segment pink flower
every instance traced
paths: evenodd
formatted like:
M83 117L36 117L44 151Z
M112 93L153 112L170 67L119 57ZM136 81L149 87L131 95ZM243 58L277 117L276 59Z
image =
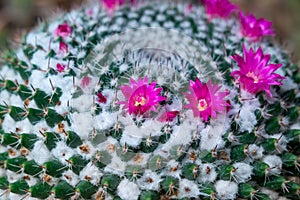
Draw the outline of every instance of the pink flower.
M229 106L224 99L225 96L228 95L228 92L218 92L221 87L217 85L213 85L211 79L208 83L202 84L201 82L197 77L194 83L191 79L189 88L190 92L191 93L185 93L185 95L189 102L189 104L185 105L185 108L193 109L192 110L195 117L202 117L206 122L210 116L216 118L217 114L218 113L222 113L220 112L226 111L226 107Z
M109 14L110 15L112 15L114 11L115 11L117 7L124 4L124 0L101 0L102 4L105 8Z
M58 25L58 26L55 30L55 35L57 36L64 37L62 38L69 36L71 34L72 30L72 29L66 22L63 24Z
M133 6L137 6L138 3L137 0L130 0L130 5Z
M126 99L127 100L118 102L118 104L124 104L124 109L128 109L129 114L139 115L143 115L145 113L150 110L155 111L156 111L155 106L160 102L166 99L165 97L159 96L159 94L162 90L162 88L155 88L156 84L156 82L148 83L148 79L147 75L144 79L144 80L140 78L136 82L135 80L131 78L130 81L130 85L124 85L120 87L121 90L123 94L126 98Z
M186 5L185 11L185 15L189 15L191 13L193 6L193 5L194 4L190 3Z
M260 39L262 36L266 36L268 35L272 36L275 35L274 30L271 28L272 24L273 23L262 18L258 19L256 19L254 15L245 15L241 12L240 11L241 30L241 32L243 36L248 38L252 41L256 41Z
M179 113L179 111L165 111L159 116L158 120L162 122L168 122L166 121L170 122L174 120L173 119L177 117Z
M60 40L59 47L59 53L62 54L66 54L68 52L68 48L67 44L61 41Z
M59 64L59 62L56 66L57 71L60 73L64 72L64 71L66 67L67 66L63 64Z
M223 18L227 18L231 13L237 9L237 7L233 4L227 0L203 0L204 6L205 4L206 12L210 18L208 19L211 19L215 17Z
M86 13L88 16L92 16L93 14L93 9L88 9Z
M81 87L84 88L88 86L89 86L90 82L91 84L92 79L88 76L84 76L81 81Z
M107 98L100 92L99 92L95 95L97 95L97 99L98 103L106 104L105 103L107 102Z
M282 64L268 64L271 56L268 54L264 55L261 47L255 52L251 47L249 52L243 44L244 57L237 55L231 56L237 63L240 69L241 70L231 72L231 74L240 84L241 88L251 93L255 94L261 91L266 91L269 96L272 97L270 90L270 85L281 85L282 83L278 81L285 79L284 77L278 74L274 73L276 70L282 66Z

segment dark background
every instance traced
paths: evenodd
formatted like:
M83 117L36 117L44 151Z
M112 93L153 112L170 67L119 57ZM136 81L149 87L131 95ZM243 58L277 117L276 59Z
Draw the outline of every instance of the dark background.
M61 10L66 11L70 10L72 7L76 7L88 0L0 0L0 48L4 49L10 42L19 43L21 34L31 29L37 22L48 18ZM274 27L277 34L276 39L280 42L283 47L293 53L292 56L294 62L300 62L300 0L230 0L233 2L246 12L253 13L258 17L263 17L274 22Z

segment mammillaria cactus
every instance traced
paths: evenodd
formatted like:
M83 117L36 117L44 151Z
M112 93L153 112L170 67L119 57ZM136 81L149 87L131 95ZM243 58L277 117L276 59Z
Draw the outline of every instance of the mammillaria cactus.
M226 0L205 0L200 3L136 1L129 2L104 0L61 16L48 23L44 23L24 37L23 43L17 51L7 51L3 57L4 63L0 70L0 140L0 199L123 199L127 200L186 199L298 199L300 193L299 172L300 162L299 89L300 79L298 66L291 63L285 51L268 37L275 34L270 22L239 12L237 7Z

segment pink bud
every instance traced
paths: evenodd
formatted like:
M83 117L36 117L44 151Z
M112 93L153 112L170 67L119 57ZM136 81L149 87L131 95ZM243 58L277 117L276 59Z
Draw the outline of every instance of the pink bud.
M90 85L88 84L90 84L92 79L88 76L84 76L81 81L81 86L84 88L88 86Z
M71 34L72 30L72 29L66 22L63 24L58 25L58 26L55 30L55 35L57 36L64 37L62 38L69 36Z
M59 52L60 54L64 54L68 53L68 48L67 44L61 41L60 40L59 47Z
M159 121L164 122L169 122L173 121L173 119L177 117L179 113L179 111L166 111L162 113L162 114L158 119Z
M100 92L99 92L95 95L97 95L97 99L98 103L106 104L105 103L107 102L107 98Z
M59 62L56 66L57 71L60 73L64 72L64 71L66 67L67 66L63 64L59 64Z

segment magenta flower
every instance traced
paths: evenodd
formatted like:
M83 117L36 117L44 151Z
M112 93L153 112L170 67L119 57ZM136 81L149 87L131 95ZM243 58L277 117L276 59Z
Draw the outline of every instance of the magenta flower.
M85 87L89 86L90 82L91 84L92 78L88 76L84 76L81 81L81 87L83 88L87 88Z
M173 119L177 117L179 113L179 111L166 111L168 110L164 111L159 117L158 120L161 122L169 122L173 121Z
M97 102L100 103L105 104L107 102L107 98L100 92L99 92L96 94L97 98Z
M88 16L92 16L93 14L93 9L88 9L86 13Z
M64 71L66 67L67 66L63 64L59 64L59 62L56 66L57 71L60 73L64 72Z
M191 13L193 6L193 5L194 4L190 3L186 5L185 10L185 15L189 15Z
M60 54L64 54L68 53L68 47L66 43L61 41L60 40L59 47L59 52Z
M185 93L185 95L189 102L189 104L185 105L185 108L193 109L192 110L195 117L202 117L206 122L210 116L216 118L217 114L218 113L222 113L220 112L226 111L226 107L229 106L224 98L224 97L228 95L228 92L219 92L221 86L217 85L213 85L211 80L203 85L201 82L197 77L194 83L191 79L189 88L190 92L191 93Z
M266 91L269 96L272 97L270 90L270 85L281 85L282 83L278 81L285 79L284 77L278 74L274 73L276 70L282 66L282 64L268 64L271 56L268 54L264 55L261 47L255 52L251 47L249 52L243 44L244 57L237 55L231 56L237 63L240 69L241 70L231 72L231 74L240 84L241 88L251 93L255 94L261 91Z
M206 12L208 15L210 20L211 19L215 17L223 18L227 18L231 13L237 9L237 7L233 4L227 0L203 0L204 5L205 5Z
M62 38L69 36L71 34L72 30L72 29L66 22L63 24L58 25L58 26L55 30L55 35L57 36L64 37Z
M130 5L133 6L137 6L138 2L137 1L139 0L130 0Z
M109 14L109 15L113 15L112 14L116 9L119 6L124 4L124 0L101 0L102 4L105 8Z
M127 100L118 102L118 104L124 104L124 109L128 109L129 114L140 115L146 114L145 113L150 110L155 111L156 111L155 106L160 102L166 99L165 97L159 96L159 94L162 90L162 88L155 88L156 84L156 82L148 83L148 79L147 75L144 79L144 80L140 78L136 82L135 80L131 78L130 81L130 85L124 85L120 87L121 90L123 94L126 98L126 99Z
M273 23L262 18L258 19L256 19L254 15L245 15L241 12L240 11L241 30L241 32L243 36L248 38L252 41L256 41L260 39L261 37L269 35L271 36L275 35L274 30L271 28L272 24Z

